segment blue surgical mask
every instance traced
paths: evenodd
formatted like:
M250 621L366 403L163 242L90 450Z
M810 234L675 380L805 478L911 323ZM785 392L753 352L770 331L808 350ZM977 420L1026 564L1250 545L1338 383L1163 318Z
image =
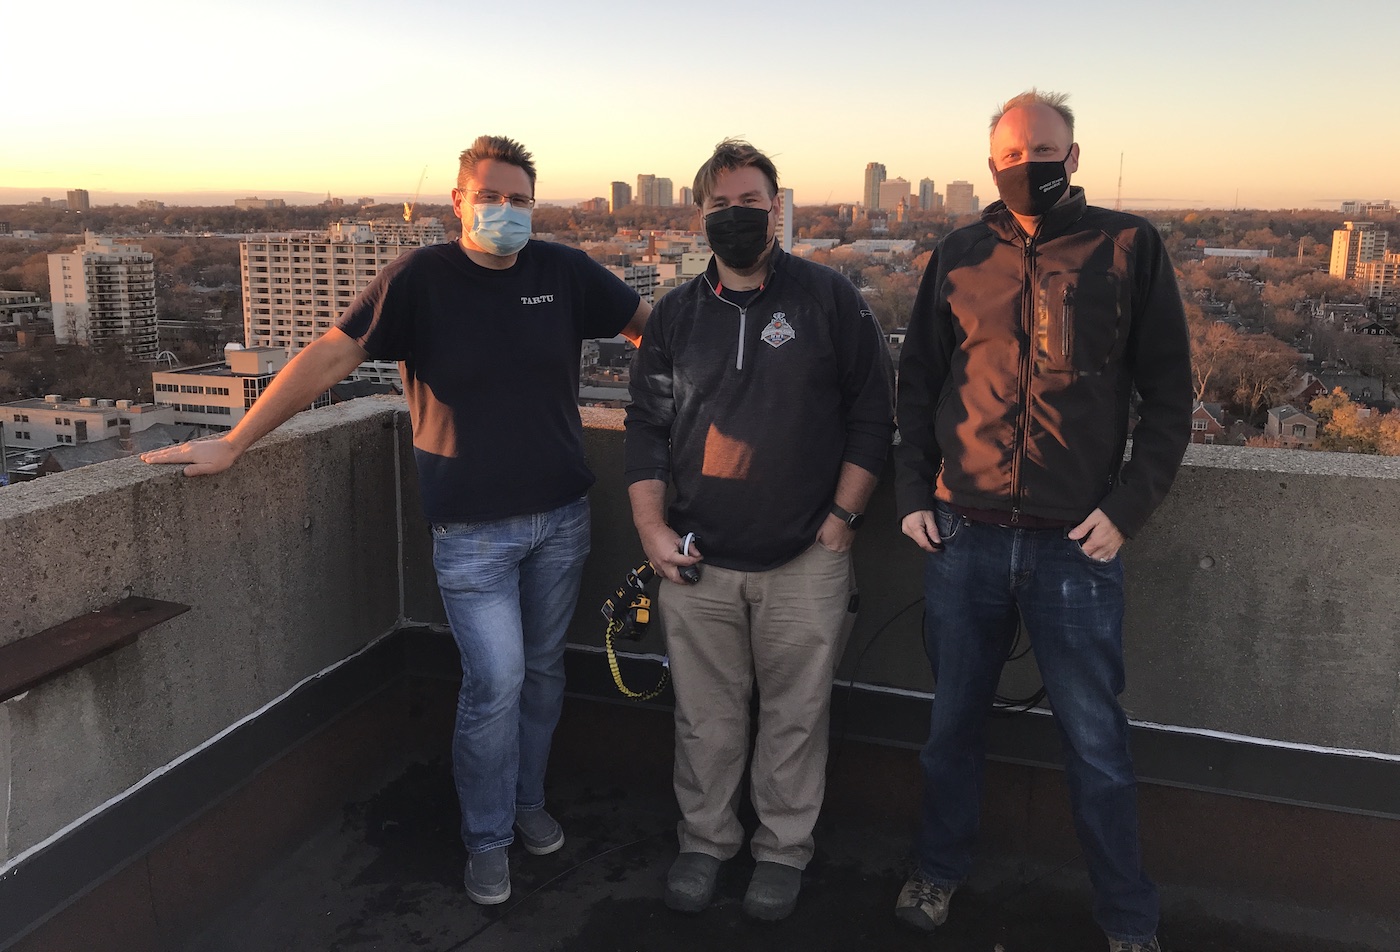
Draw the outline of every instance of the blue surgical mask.
M474 214L469 236L474 243L491 254L499 256L508 256L519 252L529 240L531 232L531 210L516 208L508 203L500 204L476 204L472 206Z

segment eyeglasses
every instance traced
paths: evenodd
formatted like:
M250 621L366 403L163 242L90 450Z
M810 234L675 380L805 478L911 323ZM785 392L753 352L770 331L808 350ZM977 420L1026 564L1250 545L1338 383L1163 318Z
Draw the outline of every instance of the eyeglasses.
M535 198L519 194L506 195L493 190L480 189L469 194L471 204L478 205L499 205L507 203L518 209L531 209L535 204Z

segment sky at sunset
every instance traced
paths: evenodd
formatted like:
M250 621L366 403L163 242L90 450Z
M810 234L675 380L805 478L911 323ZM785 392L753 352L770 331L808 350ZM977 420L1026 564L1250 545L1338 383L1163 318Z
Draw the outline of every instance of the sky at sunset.
M229 0L41 3L15 0L5 12L7 92L0 146L0 204L87 187L95 204L202 192L269 197L288 192L393 200L412 193L423 171L422 201L447 201L460 151L480 132L515 136L537 155L540 199L571 201L607 194L608 183L650 172L687 185L717 139L738 134L772 155L797 204L858 200L866 162L884 162L890 178L972 181L984 205L996 198L987 165L986 119L999 102L1032 85L1071 93L1082 157L1076 181L1096 204L1113 205L1122 153L1124 207L1334 207L1345 198L1400 200L1400 129L1383 53L1365 54L1400 39L1400 4L1394 0L1106 2L939 4L918 1L694 4L540 2L505 4L404 0L392 5L361 0Z

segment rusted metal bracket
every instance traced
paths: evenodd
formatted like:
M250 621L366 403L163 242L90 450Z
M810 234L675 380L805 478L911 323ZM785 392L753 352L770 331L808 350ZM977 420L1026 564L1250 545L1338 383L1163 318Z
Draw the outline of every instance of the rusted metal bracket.
M13 698L36 686L134 642L140 633L189 610L188 605L141 597L132 596L7 645L0 646L0 703Z

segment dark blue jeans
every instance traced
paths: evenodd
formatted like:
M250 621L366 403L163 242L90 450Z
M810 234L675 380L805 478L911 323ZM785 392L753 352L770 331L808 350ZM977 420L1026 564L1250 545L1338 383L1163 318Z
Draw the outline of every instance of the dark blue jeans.
M984 782L985 720L1020 619L1025 622L1062 741L1074 822L1095 894L1094 917L1110 938L1144 941L1155 933L1158 920L1158 890L1143 872L1139 845L1136 783L1129 752L1127 719L1117 699L1124 686L1122 642L1123 570L1120 557L1104 564L1091 559L1059 529L1025 530L971 522L940 506L934 513L944 548L926 558L926 647L936 683L929 739L920 756L926 784L916 858L925 877L949 885L965 880L971 866Z

